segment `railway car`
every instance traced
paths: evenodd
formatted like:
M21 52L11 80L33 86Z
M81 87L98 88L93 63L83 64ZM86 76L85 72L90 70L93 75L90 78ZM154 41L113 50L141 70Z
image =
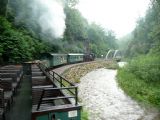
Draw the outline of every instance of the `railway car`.
M81 120L81 112L82 106L78 104L78 87L61 76L53 71L46 71L47 67L41 63L41 62L37 64L27 63L24 64L25 68L24 71L30 71L28 75L28 80L32 81L31 85L32 85L31 89L32 97L31 119L32 120Z
M53 67L62 65L67 64L67 54L63 54L53 53L43 53L41 56L41 61L48 67Z
M44 65L45 63L46 67L53 68L51 67L56 67L67 64L71 64L80 62L93 61L95 59L95 55L92 53L89 54L88 52L88 54L76 53L63 54L53 53L44 53L40 55L42 56L41 57L40 59L43 63Z
M67 59L68 64L72 63L83 62L84 60L83 61L84 55L85 54L75 53L69 53Z

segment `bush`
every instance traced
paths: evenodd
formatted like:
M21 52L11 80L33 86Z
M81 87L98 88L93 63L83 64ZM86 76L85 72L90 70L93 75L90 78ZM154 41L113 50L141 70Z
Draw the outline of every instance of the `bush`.
M121 87L128 95L137 100L144 103L150 104L155 106L160 107L160 67L159 56L153 55L149 55L145 56L142 56L135 58L128 63L124 68L120 68L118 71L117 78L118 78L118 82Z
M0 49L0 53L1 63L19 63L30 60L34 59L39 56L40 53L47 51L48 47L46 47L46 45L36 39L33 38L29 35L28 35L26 31L22 30L21 31L13 28L10 22L7 21L4 17L0 17L0 44L1 42Z
M136 77L147 82L160 82L160 60L159 62L160 58L159 56L152 55L149 55L145 56L140 56L136 58L133 59L129 64L128 68L125 69L128 70L129 73L133 73Z

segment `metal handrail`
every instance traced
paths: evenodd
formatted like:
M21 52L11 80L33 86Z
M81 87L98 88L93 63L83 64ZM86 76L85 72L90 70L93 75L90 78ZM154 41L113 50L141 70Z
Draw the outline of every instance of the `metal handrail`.
M54 81L56 79L61 85L60 81L54 76L57 75L60 79L61 77L62 81L64 81L68 83L69 84L71 85L69 86L75 86L75 84L67 80L63 77L61 76L57 73L53 71L51 72L54 74L50 74L52 73L45 71L48 69L44 64L40 63L39 62L39 66L40 68L49 79L51 77Z
M41 95L37 108L38 111L40 108L40 104L41 106L42 101L46 101L59 99L74 98L75 100L75 105L79 104L78 103L78 87L76 86L72 83L64 78L58 74L56 72L52 71L52 74L46 70L48 69L44 64L40 63L38 65L39 67L43 72L52 82L52 79L54 83L54 80L58 81L59 84L60 82L60 88L44 88ZM67 96L61 97L55 98L57 97L49 98L44 98L45 91L49 91L47 90L67 90L74 96ZM67 82L70 86L68 86L66 87L63 83L63 81ZM55 75L59 77L60 79L59 81L59 79L55 77ZM74 92L72 91L71 90L71 89L75 89Z
M57 72L52 71L53 73L54 74L61 78L66 82L70 84L71 86L75 86L73 83L67 80L63 77L56 73Z
M74 98L75 100L75 105L79 104L78 103L78 91L77 93L78 89L76 86L70 86L72 87L68 87L54 88L44 88L41 95L39 102L38 101L37 112L39 110L42 102L45 101L50 101L60 99ZM69 96L59 97L45 98L44 97L46 91L51 90L64 90L65 89L75 89L75 91L74 96Z

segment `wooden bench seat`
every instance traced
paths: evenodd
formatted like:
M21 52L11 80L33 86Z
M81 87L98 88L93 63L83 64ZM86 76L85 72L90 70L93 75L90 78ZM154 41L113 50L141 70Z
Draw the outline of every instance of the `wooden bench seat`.
M39 72L42 71L38 68L34 68L33 67L32 72Z
M5 120L5 105L4 94L4 90L0 88L0 120Z
M14 82L19 82L17 81L17 77L16 73L0 73L0 78L12 78Z
M12 80L10 79L6 80L0 79L0 89L1 87L4 91L4 98L8 106L9 109L10 107L13 102L13 95L14 91L12 85Z
M16 86L16 90L18 87L20 85L21 77L17 77L17 74L16 73L0 73L0 77L2 79L12 78L12 81L13 81L14 85L18 85ZM16 84L17 83L17 84Z
M4 110L0 108L0 120L5 120L5 115Z
M18 65L20 66L10 65L8 66L4 66L0 68L0 73L15 73L16 71L17 75L17 76L21 76L23 72L22 67L23 66Z
M23 67L20 65L6 65L0 68L4 68L15 69L21 69Z
M36 71L37 72L32 72L32 77L41 76L45 75L42 73L44 72L38 71L39 72Z
M17 82L13 82L12 78L1 78L1 80L11 82L12 84L12 90L15 94L17 92L18 84Z
M0 73L17 73L21 70L17 70L13 69L12 70L8 69L0 69Z
M52 85L53 84L49 79L48 80L46 76L35 76L37 77L32 77L32 86L37 86L48 85Z
M32 65L32 67L30 68L34 69L38 69L40 68L36 65Z
M53 90L55 91L51 90L48 90L43 93L43 90L45 88L53 88L53 85L52 87L48 86L35 86L33 87L32 88L32 105L38 105L39 102L41 98L42 94L44 95L43 96L44 100L46 98L53 98L60 97L64 97L64 95L58 90ZM56 101L58 100L52 100L54 101L43 101L42 104L49 104L50 106L54 106L58 104L55 104L59 102ZM61 104L65 104L65 100L60 100L59 98L59 101L62 101L58 103Z
M42 88L40 87L36 88L32 87L32 105L38 105L39 102L43 91L43 86ZM48 91L44 93L44 97L49 97L58 96L56 95L58 94L54 93ZM45 104L44 102L43 104ZM47 102L46 101L46 103L47 103Z
M21 70L17 70L13 69L14 70L4 69L0 69L0 73L14 73L18 76L16 77L21 77L23 72Z

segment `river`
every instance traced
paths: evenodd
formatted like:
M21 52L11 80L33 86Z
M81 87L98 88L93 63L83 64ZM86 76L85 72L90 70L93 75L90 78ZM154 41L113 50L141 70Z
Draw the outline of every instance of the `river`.
M146 108L142 107L136 102L129 97L119 88L117 84L116 79L117 70L112 70L101 68L103 69L98 69L91 72L81 78L79 86L79 97L81 98L84 108L86 108L89 112L89 120L159 120L159 119L155 118L158 116L158 111L151 109L153 110L146 110Z

